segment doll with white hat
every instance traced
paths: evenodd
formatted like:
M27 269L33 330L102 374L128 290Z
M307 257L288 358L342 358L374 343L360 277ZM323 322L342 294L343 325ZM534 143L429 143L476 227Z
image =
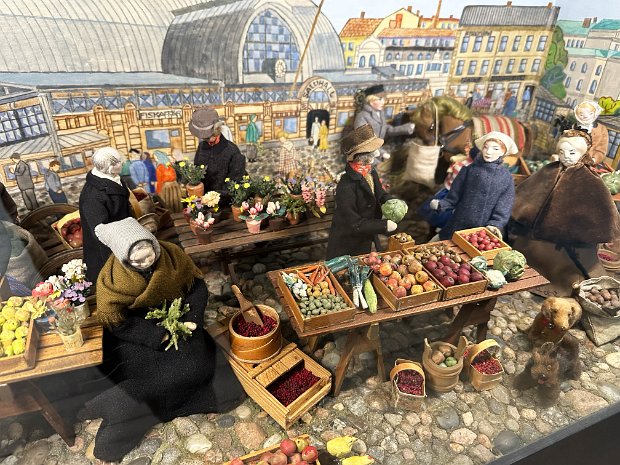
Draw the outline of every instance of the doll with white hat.
M591 136L592 141L591 146L588 152L589 156L594 160L594 164L601 163L606 157L608 149L608 130L604 125L596 121L602 110L598 103L593 101L585 100L580 103L575 107L574 112L575 117L578 122L578 129L585 131Z
M518 153L518 148L511 137L499 131L493 131L475 140L475 145L481 152L471 164L462 169L454 180L448 196L443 199L433 199L430 205L432 209L441 211L454 209L454 213L439 234L441 240L450 239L454 231L477 227L486 227L501 238L502 232L509 220L514 202L515 194L514 184L511 174L503 164L503 156L508 155L514 155Z

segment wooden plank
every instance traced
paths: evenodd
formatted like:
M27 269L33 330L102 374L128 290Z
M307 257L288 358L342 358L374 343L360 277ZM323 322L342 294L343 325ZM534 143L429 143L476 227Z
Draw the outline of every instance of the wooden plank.
M278 378L303 360L303 359L298 352L292 352L278 361L272 364L269 368L269 370L265 370L254 379L262 385L266 387Z

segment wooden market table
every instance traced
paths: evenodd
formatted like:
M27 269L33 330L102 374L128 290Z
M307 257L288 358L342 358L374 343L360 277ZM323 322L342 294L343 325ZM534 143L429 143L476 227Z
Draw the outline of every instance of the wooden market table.
M549 284L548 280L542 276L534 269L528 266L522 278L515 282L510 282L497 291L487 290L483 293L442 301L426 304L394 312L379 295L378 311L374 314L358 309L353 320L303 332L297 324L292 311L283 297L277 282L280 270L268 272L268 276L273 284L284 310L289 317L291 325L300 338L307 338L310 348L314 350L319 336L348 330L347 340L335 374L334 395L338 395L351 357L364 352L375 352L377 356L377 368L382 379L386 379L379 334L379 323L447 309L459 305L463 305L451 323L445 341L455 344L466 325L477 324L477 342L486 339L487 324L498 297L511 294ZM459 249L450 241L445 241L453 247ZM462 257L470 258L463 252Z
M54 333L45 334L40 336L36 362L33 368L16 370L9 373L0 373L0 386L6 391L4 395L0 397L0 418L8 417L30 412L41 411L43 416L68 445L73 446L75 439L75 433L72 425L68 425L55 408L36 384L35 380L50 375L62 373L101 364L103 359L102 342L103 329L90 317L82 327L84 345L78 349L70 352L65 349L59 336Z
M268 253L279 250L287 250L326 242L328 238L327 233L313 239L307 236L312 233L328 232L331 226L335 204L333 196L328 196L326 204L327 212L319 218L315 217L311 212L306 212L306 219L295 225L290 225L279 231L270 231L266 228L256 235L249 232L244 222L236 222L230 217L215 224L211 243L204 245L199 243L197 237L192 232L182 213L173 214L174 224L181 247L189 256L210 252L217 254L224 264L229 267L224 271L232 271L231 262L236 256ZM271 243L248 251L249 245L269 242ZM288 238L292 240L281 244L273 244L270 242ZM240 252L234 252L232 248L243 247Z

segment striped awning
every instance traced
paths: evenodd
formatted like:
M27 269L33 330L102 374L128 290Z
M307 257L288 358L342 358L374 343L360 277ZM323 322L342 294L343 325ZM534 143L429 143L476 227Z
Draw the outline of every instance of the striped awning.
M9 145L0 148L0 160L10 158L11 155L16 152L23 156L40 154L41 155L50 156L54 155L51 138L48 134L47 136L40 137ZM101 146L109 144L109 137L98 133L95 131L89 130L76 133L63 135L59 135L59 143L63 151L84 147L97 146Z

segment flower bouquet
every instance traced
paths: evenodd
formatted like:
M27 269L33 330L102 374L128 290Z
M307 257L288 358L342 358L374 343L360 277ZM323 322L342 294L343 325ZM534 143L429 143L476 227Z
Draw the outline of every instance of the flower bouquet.
M241 213L239 216L239 218L246 221L246 225L250 233L255 234L260 232L260 227L262 220L268 217L267 213L263 211L265 206L260 202L252 202L252 204L246 201L242 203L241 209Z
M48 304L55 313L54 321L50 321L52 328L56 330L60 337L67 351L75 350L83 345L83 337L80 328L80 323L81 319L71 304L69 299L63 297L50 301Z

